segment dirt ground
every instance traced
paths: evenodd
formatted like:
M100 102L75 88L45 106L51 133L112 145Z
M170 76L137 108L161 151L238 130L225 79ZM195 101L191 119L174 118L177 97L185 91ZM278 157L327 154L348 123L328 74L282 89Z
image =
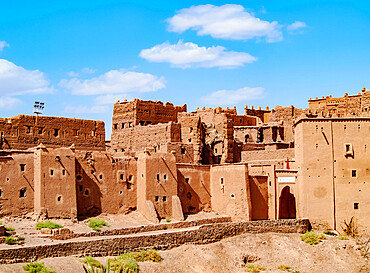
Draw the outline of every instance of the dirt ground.
M246 234L226 239L219 242L206 245L185 245L166 251L160 251L164 261L157 263L147 262L139 263L140 273L149 273L184 272L190 273L201 272L248 272L246 267L248 263L265 266L265 272L284 272L277 269L281 265L286 265L302 272L341 272L345 273L358 272L370 272L369 262L362 257L354 239L346 240L340 240L336 237L326 236L325 240L317 245L310 245L301 241L299 234L286 234L267 233L263 234ZM84 272L81 263L74 257L42 259L45 265L59 273ZM23 264L13 264L9 265L0 265L0 272L23 272L22 268ZM106 258L96 258L104 263Z
M15 228L15 236L21 236L25 238L25 242L24 246L31 246L52 243L53 241L36 229L37 222L44 220L38 220L34 214L30 214L23 217L5 217L0 220L4 226ZM149 221L138 212L135 211L128 214L102 214L95 218L105 220L109 225L109 227L103 226L102 231L106 230L124 228L148 225L153 225L153 223ZM75 233L86 233L94 231L88 227L88 219L78 222L73 222L69 219L51 219L51 221L59 224L71 230ZM200 213L188 216L185 221L197 220L211 218L220 217L220 215L213 213L200 212ZM18 246L13 246L4 244L0 244L0 249L13 248ZM161 223L166 223L165 219L162 219ZM175 220L170 222L176 222Z

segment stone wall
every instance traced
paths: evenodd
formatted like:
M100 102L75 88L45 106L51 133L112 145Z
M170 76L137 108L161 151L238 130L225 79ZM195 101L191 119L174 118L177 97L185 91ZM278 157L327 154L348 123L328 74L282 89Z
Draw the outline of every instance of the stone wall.
M105 150L105 135L104 122L100 121L55 117L18 115L18 116L10 118L0 118L0 134L4 135L4 140L0 137L0 149L25 149L36 146L41 143L50 147L57 147L75 145L77 149L101 150Z
M310 225L309 220L305 219L301 220L273 220L230 223L222 223L203 226L196 230L182 231L172 231L155 235L145 235L129 237L119 237L86 241L80 241L50 244L41 246L21 247L0 250L0 263L6 263L27 262L48 257L59 257L73 255L109 256L116 255L131 251L137 251L142 249L153 248L159 250L171 249L187 243L196 244L206 244L216 242L226 238L246 233L276 232L285 233L303 233L307 231Z
M268 150L247 151L242 151L241 154L241 161L243 162L247 162L265 160L287 160L288 157L290 161L294 156L294 152L295 152L294 148L287 148L289 149Z

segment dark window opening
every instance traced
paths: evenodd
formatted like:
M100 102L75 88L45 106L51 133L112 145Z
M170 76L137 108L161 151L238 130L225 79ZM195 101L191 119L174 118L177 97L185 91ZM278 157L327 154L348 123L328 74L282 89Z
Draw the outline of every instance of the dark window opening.
M27 134L31 133L31 126L26 126L26 132Z
M158 202L159 200L159 196L155 196L155 201Z
M133 177L133 175L129 175L129 176L128 180L131 181L132 181Z
M188 183L189 183L190 178L189 180L189 178L185 178L185 182Z
M101 173L99 176L100 181L102 178L103 180L103 175Z
M191 142L191 139L188 139L189 143Z
M131 183L127 183L127 190L131 190L132 188L132 184Z
M125 123L122 123L122 129L125 128Z
M230 196L231 198L235 198L235 194L231 194Z
M123 191L120 191L119 194L122 195L123 193Z
M0 197L2 197L2 190L0 190Z
M87 188L85 191L85 195L88 196L89 194L89 190Z
M357 210L359 209L359 203L354 203L354 209Z
M83 190L83 186L81 185L79 185L79 191L82 192Z
M184 147L181 147L181 154L185 154L186 150Z
M221 185L222 184L224 184L224 181L222 177L220 180Z
M23 164L20 164L20 169L23 173L25 170L25 166L27 165Z
M38 133L39 134L43 134L43 128L39 128Z
M113 124L115 130L116 128L117 130L118 125L117 124Z
M74 129L76 130L73 130L73 136L78 136L78 130Z
M163 202L166 202L167 200L166 196L163 196Z
M352 177L356 177L357 175L357 171L356 170L352 170Z
M52 168L50 171L50 175L53 176L54 174L54 170Z
M124 180L124 174L121 173L120 176L120 180Z
M62 171L62 175L65 176L66 172L67 171L63 169Z
M20 198L22 198L26 197L26 189L21 189L20 192L20 196L19 194Z
M190 201L192 197L192 196L190 192L189 191L186 195L186 196Z
M52 134L56 137L60 136L59 135L59 129L54 129L54 134Z
M81 175L77 175L76 179L79 180L83 179L82 178L82 176Z
M247 143L249 139L249 135L247 135L249 134L245 135L245 142Z
M165 173L164 175L164 180L168 179L167 178L167 175Z
M126 150L122 148L121 151L122 152L124 152Z
M346 152L349 152L350 150L350 145L348 144L346 144Z
M57 199L58 202L60 202L62 198L61 196L58 196Z
M271 181L269 181L269 186L271 186Z
M158 173L157 175L157 179L159 182L160 178L160 175Z

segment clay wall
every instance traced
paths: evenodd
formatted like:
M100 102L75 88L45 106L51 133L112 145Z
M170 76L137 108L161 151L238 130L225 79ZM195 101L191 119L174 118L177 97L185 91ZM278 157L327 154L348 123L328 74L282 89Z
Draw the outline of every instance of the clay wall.
M300 215L322 223L327 223L330 227L339 229L344 220L348 220L352 215L356 218L361 229L368 229L370 223L367 215L370 208L369 196L370 192L369 180L370 176L368 165L370 158L367 141L370 128L370 118L339 118L337 119L304 119L296 124L296 160L298 164L299 181Z
M177 122L177 114L180 112L186 112L187 110L186 104L179 106L175 106L171 103L163 103L159 101L144 101L136 99L133 101L116 102L114 105L112 122L113 130L112 134L116 130L128 128L133 127L137 125L145 125L172 122Z
M180 124L170 122L165 124L161 124L144 126L136 126L131 128L116 130L112 132L111 145L115 152L134 151L142 151L146 148L151 148L161 150L161 145L166 143L175 142L181 142L181 128Z
M87 217L96 215L102 213L126 213L136 208L137 199L137 162L135 158L131 157L116 159L106 152L82 152L76 152L76 184L78 211L79 217Z
M4 140L0 139L1 149L25 149L36 146L41 143L50 147L57 147L75 145L77 149L101 150L105 150L105 135L104 122L100 121L66 118L38 116L40 117L32 116L19 115L11 118L0 119L0 135L4 135Z
M197 158L198 152L198 151L194 152L194 144L172 143L161 144L161 149L156 151L158 152L171 153L175 156L177 164L178 163L183 163L196 164L195 158Z
M227 164L223 165L217 165L211 166L210 173L211 202L212 206L212 210L221 214L227 215L237 220L244 219L250 219L251 215L250 192L248 176L248 170L247 165L241 164Z
M262 110L259 106L258 109L254 109L252 105L250 109L246 104L245 106L245 115L254 116L259 118L262 123L268 123L271 112L271 110L269 110L269 106L268 108L267 106L265 110Z
M241 154L242 155L241 160L243 162L247 162L265 160L274 160L286 161L287 159L292 160L294 157L295 152L294 148L287 148L289 149L268 150L245 151L242 151Z
M178 195L180 199L182 206L183 210L185 214L196 213L203 210L208 211L211 209L210 179L210 166L195 165L185 164L177 164L177 176Z
M0 151L0 193L1 191L0 200L0 216L13 215L11 216L20 215L33 211L34 203L34 156L32 151Z
M268 220L268 206L269 202L268 197L268 176L249 176L249 181L251 204L251 220Z
M155 248L158 250L167 250L187 243L196 244L206 244L216 242L229 237L246 233L278 232L285 233L304 233L309 229L310 223L307 219L299 220L251 221L253 222L227 223L222 223L203 226L196 230L171 232L158 235L146 235L126 237L118 237L105 239L76 242L66 242L55 244L39 246L21 247L0 250L0 263L6 263L27 262L48 257L58 257L74 255L109 256L114 256L131 251L138 251L148 248Z
M173 216L172 215L172 196L177 196L177 170L175 156L171 154L143 152L139 155L137 171L138 179L137 199L138 201L138 210L144 214L148 219L147 213L155 213L159 219ZM153 203L155 211L149 211ZM150 201L148 205L148 201Z
M43 213L49 217L72 218L77 218L77 207L75 181L75 152L69 148L59 148L55 149L38 146L34 154L34 210L39 213Z

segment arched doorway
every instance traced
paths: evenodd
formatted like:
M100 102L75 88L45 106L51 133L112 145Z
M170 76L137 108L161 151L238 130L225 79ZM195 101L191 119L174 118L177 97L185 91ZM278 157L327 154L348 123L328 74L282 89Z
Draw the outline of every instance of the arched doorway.
M281 192L281 194L279 200L279 219L295 219L296 217L296 206L294 194L290 193L290 187L286 185Z

